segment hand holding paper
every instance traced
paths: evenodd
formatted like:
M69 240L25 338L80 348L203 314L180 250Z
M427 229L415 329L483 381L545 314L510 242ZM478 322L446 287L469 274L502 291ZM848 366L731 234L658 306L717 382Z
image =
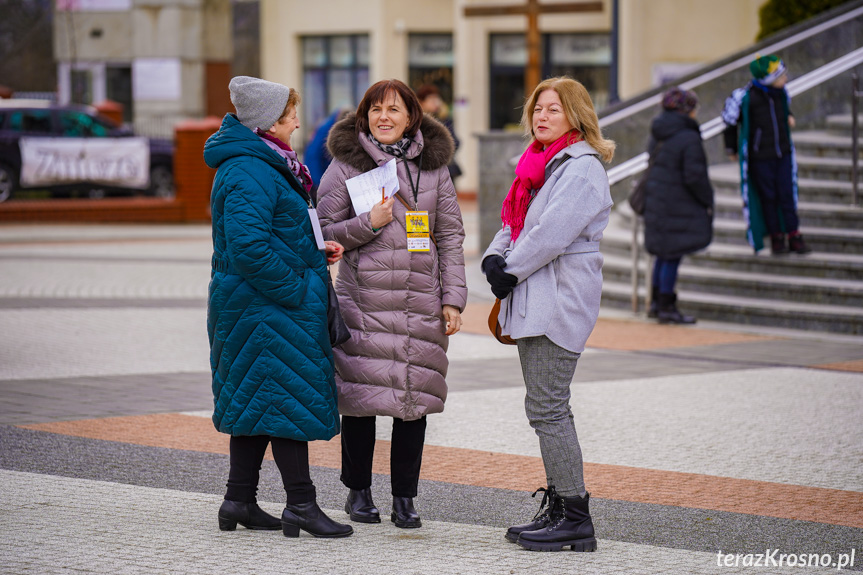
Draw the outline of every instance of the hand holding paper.
M381 166L346 181L347 188L354 210L357 215L370 211L376 205L385 205L386 202L382 202L382 198L391 198L399 189L399 183L396 170L396 160L392 159Z
M382 228L393 220L392 210L395 200L393 196L386 198L385 202L375 204L370 211L370 219L372 227L376 229Z

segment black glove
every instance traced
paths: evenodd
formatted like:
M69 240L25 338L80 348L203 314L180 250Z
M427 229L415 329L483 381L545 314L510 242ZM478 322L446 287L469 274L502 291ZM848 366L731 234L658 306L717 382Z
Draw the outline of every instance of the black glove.
M487 280L491 286L491 291L497 298L502 299L506 298L512 291L518 282L518 278L512 274L506 273L503 269L506 265L505 259L499 255L493 255L484 259L481 267L486 276Z

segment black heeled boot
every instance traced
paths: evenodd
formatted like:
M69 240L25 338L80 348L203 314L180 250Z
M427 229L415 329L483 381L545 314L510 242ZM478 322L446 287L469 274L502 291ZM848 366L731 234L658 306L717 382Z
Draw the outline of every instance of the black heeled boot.
M255 503L227 500L223 501L218 513L219 527L221 531L231 531L235 530L238 523L247 529L258 530L278 530L281 526L280 520L276 517L269 514L264 511Z
M659 309L659 290L658 286L654 285L651 291L651 299L649 307L647 313L647 318L657 318L658 313Z
M345 510L353 521L364 523L381 523L379 511L376 507L372 499L370 488L359 490L350 489L345 506Z
M316 501L306 503L300 504L288 504L282 513L281 524L284 536L289 537L299 537L300 528L316 537L327 538L347 537L354 532L351 526L337 523L330 518L321 510Z
M413 498L403 497L399 497L393 496L393 510L391 514L391 520L398 528L419 528L422 524L419 516L414 507Z
M506 539L514 543L518 541L519 536L522 532L542 529L548 525L550 518L550 509L553 507L558 496L553 485L546 488L539 488L531 495L535 498L538 492L543 491L544 493L539 509L531 522L524 524L509 527L505 536Z
M789 253L789 249L786 243L785 238L785 234L780 233L778 234L771 234L771 255L784 255Z
M677 296L674 292L670 294L659 294L659 309L657 318L660 324L693 324L697 322L696 317L684 315L678 310L676 306Z
M589 552L596 551L597 545L593 524L589 512L589 493L584 498L578 497L558 497L552 509L550 523L545 527L538 530L522 532L517 541L519 545L529 550L540 551L561 551L565 546L570 546L573 551Z
M797 233L789 235L789 251L796 253L801 255L811 253L812 249L808 247L803 238L802 234L798 232Z

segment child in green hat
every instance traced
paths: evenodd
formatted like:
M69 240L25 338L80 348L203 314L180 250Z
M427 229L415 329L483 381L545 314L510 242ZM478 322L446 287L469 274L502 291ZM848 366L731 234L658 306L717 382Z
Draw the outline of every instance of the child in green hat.
M794 127L794 118L790 110L790 97L785 88L787 80L787 69L783 61L775 54L756 58L749 66L753 78L747 85L734 91L726 101L722 116L727 126L724 134L726 151L732 160L739 161L741 174L741 189L744 205L744 215L748 222L747 236L750 244L756 252L763 248L763 237L768 234L771 239L771 251L773 255L786 254L790 251L800 254L811 252L800 233L797 211L797 173L794 148L789 128Z

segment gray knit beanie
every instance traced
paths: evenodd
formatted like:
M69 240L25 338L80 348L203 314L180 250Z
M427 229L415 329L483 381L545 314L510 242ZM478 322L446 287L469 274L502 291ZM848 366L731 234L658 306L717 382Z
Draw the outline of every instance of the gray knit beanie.
M290 94L290 89L283 85L248 76L236 76L229 82L230 98L232 103L236 109L239 121L245 126L253 130L257 128L267 130L277 122L285 110Z

